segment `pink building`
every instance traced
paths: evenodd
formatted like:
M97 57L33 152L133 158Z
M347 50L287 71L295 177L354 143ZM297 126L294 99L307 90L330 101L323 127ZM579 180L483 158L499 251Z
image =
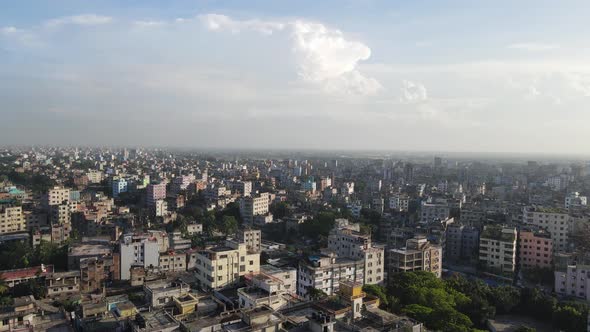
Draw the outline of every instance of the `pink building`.
M158 200L165 199L166 197L166 183L162 182L163 183L153 184L149 184L146 189L146 202L148 206L154 206L156 201Z
M531 228L523 228L519 233L520 241L520 264L522 269L539 268L552 268L552 252L553 242L550 235L546 230L539 228Z

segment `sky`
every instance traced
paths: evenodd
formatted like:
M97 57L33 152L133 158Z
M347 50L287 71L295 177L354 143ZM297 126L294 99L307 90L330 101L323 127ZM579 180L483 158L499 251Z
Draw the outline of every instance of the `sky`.
M131 0L125 1L21 0L0 2L0 144L163 146L205 148L378 150L587 154L590 143L590 1L453 1L381 1L375 0L301 1Z

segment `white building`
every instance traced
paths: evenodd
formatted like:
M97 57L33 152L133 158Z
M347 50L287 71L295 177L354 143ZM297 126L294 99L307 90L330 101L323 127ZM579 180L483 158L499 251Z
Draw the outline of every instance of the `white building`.
M403 212L407 212L409 207L409 202L410 200L408 196L404 195L394 195L389 198L389 207L391 210Z
M446 200L434 201L429 200L421 202L420 217L420 222L423 223L430 223L428 222L447 220L450 215L450 206Z
M159 259L160 245L157 239L148 235L143 235L139 236L131 234L125 234L120 243L120 268L121 280L130 280L130 268L134 266L140 266L146 268L154 268L159 266Z
M114 198L118 198L120 194L128 191L128 184L127 180L123 178L118 178L120 179L114 179L112 182L112 194Z
M384 248L375 246L372 243L370 235L360 233L358 224L336 226L330 233L328 240L328 250L336 254L340 257L354 259L362 259L364 262L364 284L378 284L383 282L385 266L384 261Z
M525 207L523 210L523 223L530 224L546 229L551 234L551 238L553 241L553 252L565 252L568 248L568 233L573 230L574 220L564 209L537 207Z
M309 298L308 293L309 289L314 288L323 291L329 296L337 294L341 281L346 281L362 283L364 280L364 260L360 259L354 260L346 258L337 258L335 254L330 255L320 255L310 256L305 260L299 261L297 295L305 298Z
M587 204L587 198L586 196L582 196L577 192L572 192L565 196L565 209L569 210L571 208L569 207L580 206L586 206Z
M555 279L555 283L554 287L556 293L563 296L569 296L583 299L590 302L590 265L568 265L566 271L554 271Z
M493 271L510 274L515 272L516 267L517 239L517 230L514 228L506 227L486 226L480 235L479 248L479 258L480 264Z
M268 214L269 210L269 195L265 193L255 197L243 197L240 201L240 213L243 219L245 224L252 224L255 216Z

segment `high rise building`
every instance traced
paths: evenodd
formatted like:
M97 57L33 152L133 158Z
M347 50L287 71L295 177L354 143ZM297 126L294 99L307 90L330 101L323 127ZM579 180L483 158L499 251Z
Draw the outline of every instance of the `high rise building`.
M328 239L328 250L335 253L340 257L355 259L362 259L364 262L364 278L363 283L368 284L378 284L383 282L385 266L384 261L384 248L376 246L372 243L370 234L360 234L359 224L354 224L342 223L334 228L330 233Z
M156 201L158 200L162 200L166 198L166 183L163 182L159 183L152 183L146 186L146 202L147 206L154 206Z
M553 252L566 252L569 246L568 237L569 232L573 230L574 220L566 210L557 208L549 208L537 206L525 207L523 210L523 223L532 225L546 229L551 235Z
M485 226L480 236L479 249L479 261L482 266L493 272L505 274L511 274L515 272L516 268L517 230L511 227Z
M240 213L245 224L252 224L255 216L268 214L269 210L269 194L264 193L255 197L243 197L240 201Z
M120 244L120 280L130 280L130 269L134 266L140 266L146 268L155 268L159 266L159 259L160 245L155 237L148 235L143 235L125 234L122 238Z

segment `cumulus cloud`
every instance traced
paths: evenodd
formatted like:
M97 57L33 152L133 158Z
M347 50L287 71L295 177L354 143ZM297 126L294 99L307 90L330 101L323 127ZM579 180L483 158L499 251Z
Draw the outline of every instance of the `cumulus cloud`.
M402 84L400 101L403 103L415 103L424 101L428 99L427 89L423 84L419 83L411 82L413 81L403 80Z
M283 22L255 20L235 20L225 15L213 14L208 14L198 17L207 29L214 31L229 31L233 33L238 33L243 30L255 31L269 35L279 31L288 30L290 34L294 53L297 64L297 73L304 81L322 85L325 90L331 93L339 93L361 95L369 95L377 93L382 87L376 79L364 76L357 68L358 62L367 60L372 55L369 47L360 42L347 39L340 30L328 27L321 23L299 20L287 21Z
M85 26L89 26L107 24L113 21L112 17L93 14L83 14L79 15L69 16L52 19L45 22L45 27L57 27L70 24L77 25Z
M559 45L553 44L539 43L535 43L532 42L528 43L517 43L509 45L508 46L509 49L514 49L519 50L536 52L553 50L559 48Z

